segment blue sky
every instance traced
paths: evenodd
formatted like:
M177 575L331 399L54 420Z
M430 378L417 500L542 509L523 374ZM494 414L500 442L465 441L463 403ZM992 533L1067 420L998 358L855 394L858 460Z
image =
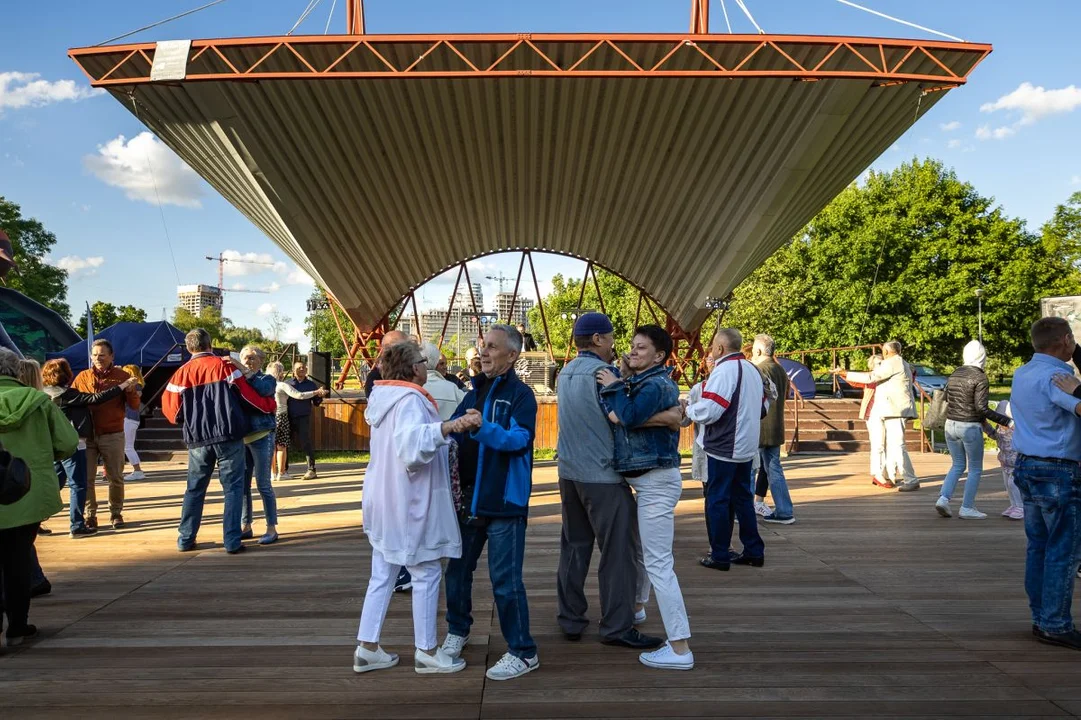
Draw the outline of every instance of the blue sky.
M226 314L237 323L265 328L270 305L292 318L289 339L299 339L310 284L278 248L200 180L191 177L172 154L143 133L145 129L111 97L91 94L81 71L66 57L67 48L93 44L202 4L203 0L117 0L107 3L55 0L14 4L4 10L5 26L0 29L0 193L43 222L59 239L51 261L71 270L69 299L73 309L98 299L143 307L154 320L172 312L178 282L216 284L217 265L202 258L228 250L275 262L274 266L233 266L246 275L226 277L226 285L271 290L267 295L234 293L226 296ZM996 51L975 71L968 86L952 92L874 164L885 170L915 155L939 157L984 194L994 196L1007 212L1037 227L1073 192L1081 190L1081 63L1077 62L1076 29L1081 26L1081 3L1050 0L859 0L861 4L968 40L993 43ZM686 32L689 22L689 0L368 0L365 7L369 33L501 32ZM830 0L744 0L766 32L911 37L932 37ZM221 5L134 37L140 41L285 33L304 9L308 0L228 0ZM471 271L475 275L515 274L518 259L488 258ZM322 34L334 0L323 0L298 32ZM576 261L552 258L538 265L540 275L582 273ZM453 276L423 293L431 305L445 302ZM736 32L754 31L733 0L726 2ZM719 0L712 0L712 31L725 31ZM337 0L330 30L344 29L344 0ZM157 191L148 183L147 157L153 165ZM490 296L497 287L486 280L485 293Z

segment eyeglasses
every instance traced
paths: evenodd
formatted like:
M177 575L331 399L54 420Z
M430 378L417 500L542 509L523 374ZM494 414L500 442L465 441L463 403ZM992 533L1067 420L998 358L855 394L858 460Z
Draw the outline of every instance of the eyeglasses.
M418 360L415 361L414 364L426 364L428 361L426 357L423 357Z

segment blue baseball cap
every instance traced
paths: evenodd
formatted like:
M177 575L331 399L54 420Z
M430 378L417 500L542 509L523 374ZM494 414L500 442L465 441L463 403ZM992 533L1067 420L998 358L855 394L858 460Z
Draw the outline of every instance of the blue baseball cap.
M613 326L607 315L599 312L588 312L579 317L575 323L573 333L576 336L591 336L595 334L607 334L615 332Z

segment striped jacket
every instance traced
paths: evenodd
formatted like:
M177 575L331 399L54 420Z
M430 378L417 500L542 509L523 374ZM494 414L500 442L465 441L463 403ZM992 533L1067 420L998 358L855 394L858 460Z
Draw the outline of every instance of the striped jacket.
M769 395L759 370L738 352L718 359L703 389L702 399L687 407L687 416L696 423L704 426L703 432L695 440L709 456L726 461L741 462L752 460L758 451L762 417L769 404Z
M192 448L241 439L251 430L246 405L261 412L274 414L276 407L275 398L260 396L226 357L222 358L209 353L199 353L192 356L191 360L176 371L167 386L162 399L162 407L165 417L173 424L183 423L185 443Z

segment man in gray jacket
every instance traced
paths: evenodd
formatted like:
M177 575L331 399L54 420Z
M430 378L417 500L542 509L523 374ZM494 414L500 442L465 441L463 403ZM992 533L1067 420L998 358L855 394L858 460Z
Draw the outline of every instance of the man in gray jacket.
M563 368L557 382L559 435L557 444L559 484L562 506L562 528L557 586L559 623L567 640L578 641L589 622L586 616L588 605L584 590L595 540L601 553L598 570L601 606L600 635L603 643L641 649L653 649L663 642L662 638L643 635L634 626L638 572L632 548L637 542L636 505L628 483L613 469L614 437L601 402L595 374L614 360L614 329L608 317L601 313L585 313L576 321L573 333L578 356Z

